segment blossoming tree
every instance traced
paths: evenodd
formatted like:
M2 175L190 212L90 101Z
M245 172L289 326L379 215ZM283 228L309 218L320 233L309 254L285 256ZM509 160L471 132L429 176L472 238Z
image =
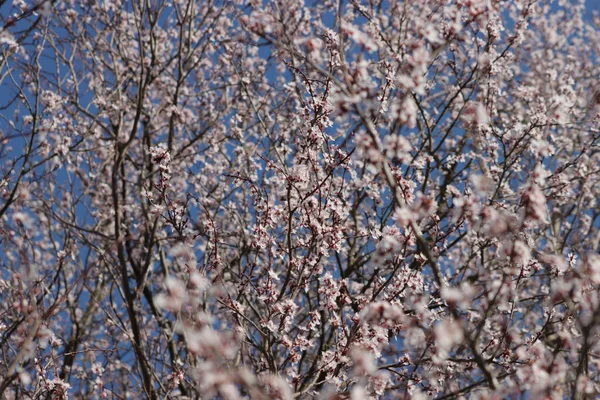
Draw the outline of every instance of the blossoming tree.
M173 399L516 398L593 398L600 393L600 135L600 19L580 1L503 0L247 0L0 0L0 117L0 399L124 398Z

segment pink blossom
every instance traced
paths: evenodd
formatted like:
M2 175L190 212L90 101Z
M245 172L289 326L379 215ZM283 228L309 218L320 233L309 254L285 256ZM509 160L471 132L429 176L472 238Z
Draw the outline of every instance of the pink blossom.
M546 197L537 184L531 183L523 190L522 199L525 209L525 219L533 223L547 223L547 212Z

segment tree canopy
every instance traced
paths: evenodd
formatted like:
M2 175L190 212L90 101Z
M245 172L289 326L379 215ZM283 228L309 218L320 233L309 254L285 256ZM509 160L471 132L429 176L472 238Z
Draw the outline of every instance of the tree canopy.
M582 1L476 0L0 0L0 397L4 399L313 399L595 398L600 392L600 17Z

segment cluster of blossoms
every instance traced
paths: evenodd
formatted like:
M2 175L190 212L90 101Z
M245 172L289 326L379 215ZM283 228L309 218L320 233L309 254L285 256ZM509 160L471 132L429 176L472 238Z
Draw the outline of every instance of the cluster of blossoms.
M171 167L170 169L171 158L169 152L162 146L158 146L150 148L150 152L152 163L158 167L159 171L159 181L155 184L155 188L160 191L164 191L167 187L169 181L171 177Z

